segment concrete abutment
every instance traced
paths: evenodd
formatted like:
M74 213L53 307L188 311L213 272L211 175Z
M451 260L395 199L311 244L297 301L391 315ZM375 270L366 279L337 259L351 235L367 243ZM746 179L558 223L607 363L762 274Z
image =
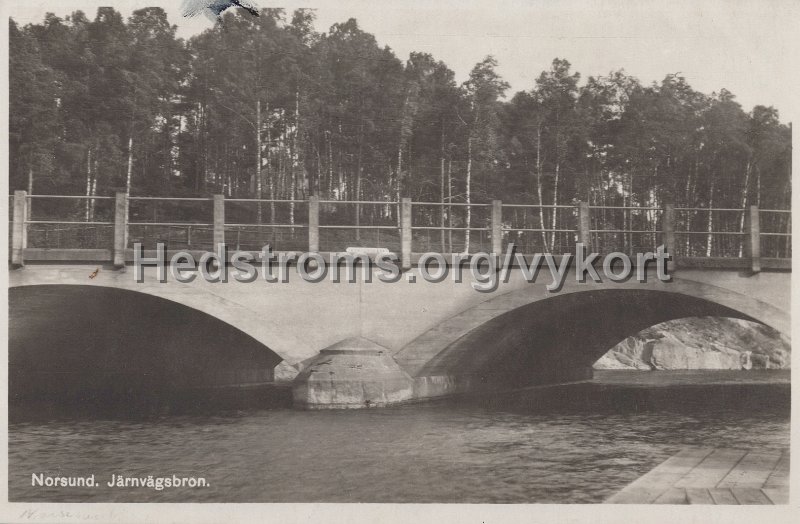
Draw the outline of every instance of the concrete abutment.
M456 395L498 392L527 387L590 380L594 374L591 366L576 365L572 367L547 368L523 373L499 373L489 374L479 372L410 376L391 355L389 350L369 340L359 337L354 337L339 342L320 351L318 355L302 363L302 369L292 382L293 404L296 409L353 409L379 407Z
M359 337L354 337L341 341L323 350L315 357L306 362L304 368L293 381L293 403L296 408L305 409L350 409L380 407L406 402L413 398L414 388L414 381L397 363L392 357L389 350L369 340Z

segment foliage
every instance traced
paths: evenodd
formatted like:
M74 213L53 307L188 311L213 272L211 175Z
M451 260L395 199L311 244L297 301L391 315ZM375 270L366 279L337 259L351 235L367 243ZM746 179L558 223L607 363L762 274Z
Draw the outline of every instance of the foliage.
M392 201L403 195L419 201L485 203L492 199L531 204L571 204L579 200L595 204L637 206L738 207L756 203L766 208L790 207L791 127L780 123L776 109L759 105L747 114L726 89L709 95L695 92L679 74L668 74L659 84L644 85L621 70L581 82L568 61L556 58L530 89L504 99L508 86L496 72L497 62L490 56L478 63L462 86L447 65L424 53L412 53L404 63L350 18L320 35L313 30L313 10L298 10L289 17L281 9L266 9L257 17L228 12L214 27L186 41L177 38L162 8L137 9L127 21L113 8L100 8L91 22L80 10L62 19L49 13L43 22L22 27L10 20L10 189L31 188L35 193L109 195L126 188L138 195L205 195L220 193L241 198L303 199L314 193L325 199ZM559 227L560 220L554 209L524 218L526 227ZM382 212L392 220L397 208L388 205ZM358 216L376 212L366 207L356 210ZM446 220L431 212L431 221Z

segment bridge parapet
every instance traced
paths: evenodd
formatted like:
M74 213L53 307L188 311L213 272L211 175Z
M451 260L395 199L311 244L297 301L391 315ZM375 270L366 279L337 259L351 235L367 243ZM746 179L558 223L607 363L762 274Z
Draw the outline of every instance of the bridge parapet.
M510 204L495 200L490 203L414 202L406 197L400 201L359 201L308 199L248 199L226 198L222 195L195 198L139 197L118 193L115 197L96 196L29 195L24 191L14 192L10 252L12 267L22 267L26 261L82 261L111 262L119 268L132 260L131 244L141 243L145 250L152 250L158 242L166 242L168 249L206 251L223 242L236 249L257 251L267 244L275 251L342 251L353 246L388 249L398 254L405 270L416 264L421 252L455 253L502 252L513 242L519 253L568 253L580 241L599 254L620 251L630 255L664 245L673 257L675 267L727 267L758 272L763 269L791 269L791 212L787 210L693 208L622 206L594 206L580 201L575 205L544 205Z

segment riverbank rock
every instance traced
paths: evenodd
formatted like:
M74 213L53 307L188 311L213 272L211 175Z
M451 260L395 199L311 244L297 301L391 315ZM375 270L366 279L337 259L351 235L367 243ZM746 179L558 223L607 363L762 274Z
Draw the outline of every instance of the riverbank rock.
M765 369L784 369L790 366L790 344L787 338L769 327L759 324L737 319L712 317L682 319L666 322L646 329L634 336L628 338L613 348L594 364L595 369Z
M653 348L656 342L655 340L648 340L638 337L629 337L619 344L611 351L607 353L594 365L595 369L629 369L648 370L652 369L650 362Z
M651 359L653 369L669 370L680 369L743 369L740 352L725 348L709 348L677 346L673 344L662 344L654 349Z

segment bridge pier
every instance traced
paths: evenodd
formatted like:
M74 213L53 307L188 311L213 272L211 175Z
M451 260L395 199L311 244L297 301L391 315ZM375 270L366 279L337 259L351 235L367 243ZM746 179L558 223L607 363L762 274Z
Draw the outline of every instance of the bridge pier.
M339 342L322 350L315 356L301 364L301 371L292 382L293 406L300 409L353 409L377 407L454 395L495 393L536 386L559 384L587 380L593 377L592 366L563 364L523 373L501 372L473 372L436 375L424 373L412 378L391 355L390 350L365 338L353 337Z
M344 340L320 351L318 355L306 362L304 368L293 381L293 403L296 408L305 409L352 409L376 407L382 407L411 400L414 392L413 379L396 363L388 349L364 338L358 337Z

